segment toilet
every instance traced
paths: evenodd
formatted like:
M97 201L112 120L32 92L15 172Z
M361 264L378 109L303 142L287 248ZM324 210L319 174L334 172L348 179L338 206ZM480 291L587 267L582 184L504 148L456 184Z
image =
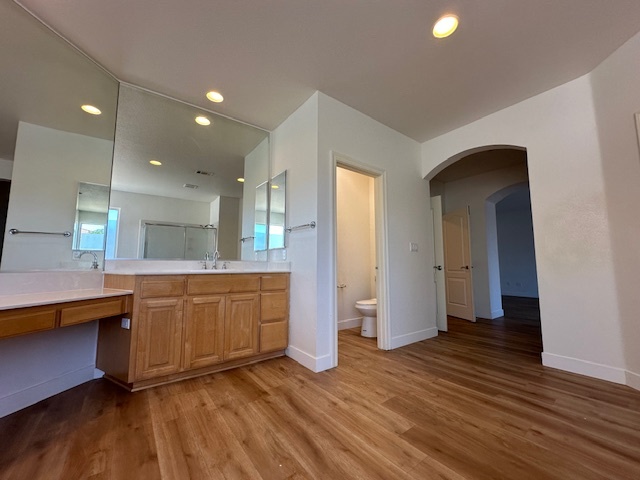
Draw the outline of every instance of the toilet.
M361 331L361 336L370 338L377 337L377 299L373 299L357 301L354 307L363 315Z

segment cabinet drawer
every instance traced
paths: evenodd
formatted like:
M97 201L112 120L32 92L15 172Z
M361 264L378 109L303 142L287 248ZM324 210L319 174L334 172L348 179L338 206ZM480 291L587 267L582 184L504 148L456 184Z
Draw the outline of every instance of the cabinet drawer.
M288 321L280 321L271 323L263 324L260 327L260 353L280 350L284 350L288 345Z
M212 274L210 275L199 275L189 276L187 282L187 295L194 295L223 294L230 293L238 293L255 292L259 291L260 283L260 277L257 275L234 275Z
M63 308L60 310L60 326L67 326L90 321L102 318L106 318L122 314L127 311L127 297L123 297L93 300L81 305Z
M8 337L52 329L55 327L56 319L56 308L55 307L36 307L0 312L0 338Z
M277 292L273 293L261 293L261 321L264 322L287 319L288 313L288 296L287 292Z
M144 277L140 286L140 294L141 298L170 297L182 296L184 293L185 278L181 276L165 276L161 277Z
M265 275L261 277L261 290L265 291L286 290L288 287L289 275Z

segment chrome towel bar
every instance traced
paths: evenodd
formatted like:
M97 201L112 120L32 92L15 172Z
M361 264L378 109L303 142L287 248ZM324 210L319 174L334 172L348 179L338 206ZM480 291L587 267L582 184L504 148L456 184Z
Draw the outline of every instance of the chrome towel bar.
M23 231L13 228L9 230L10 235L23 234L31 234L54 235L60 235L65 237L69 237L73 234L69 231L61 232L52 232L30 231Z
M296 230L308 228L314 229L316 227L316 223L317 222L313 221L312 222L305 224L295 226L286 228L285 231L289 233Z

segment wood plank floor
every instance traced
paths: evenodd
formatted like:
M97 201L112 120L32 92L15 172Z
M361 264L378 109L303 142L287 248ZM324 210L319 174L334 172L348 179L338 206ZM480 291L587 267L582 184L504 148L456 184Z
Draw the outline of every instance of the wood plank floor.
M360 337L355 330L340 332L340 367L316 375L286 358L131 394L103 380L89 382L0 420L0 478L13 480L64 479L332 479L609 479L640 479L640 391L542 367L540 363L540 329L535 322L483 321L473 324L450 317L450 333L390 352L377 351L373 340Z

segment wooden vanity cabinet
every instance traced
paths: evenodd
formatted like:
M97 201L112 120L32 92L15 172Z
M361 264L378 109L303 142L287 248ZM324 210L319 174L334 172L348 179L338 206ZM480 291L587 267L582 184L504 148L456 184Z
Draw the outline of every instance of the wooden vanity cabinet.
M278 276L266 275L261 278L261 298L260 303L261 307L260 318L260 352L267 352L281 350L286 348L288 344L289 293L289 276L276 275Z
M101 322L99 335L97 367L105 371L106 377L133 391L168 382L200 375L283 355L288 341L288 303L289 273L284 273L264 274L150 275L145 276L105 274L105 286L113 288L126 288L134 291L134 305L130 331L110 322Z
M224 359L225 307L225 296L198 296L187 298L186 303L184 330L185 335L184 342L184 355L183 364L186 369L205 367L221 363Z
M183 300L181 296L177 298L163 298L141 299L139 307L136 357L135 380L142 380L177 373L181 368L182 339L183 331Z

